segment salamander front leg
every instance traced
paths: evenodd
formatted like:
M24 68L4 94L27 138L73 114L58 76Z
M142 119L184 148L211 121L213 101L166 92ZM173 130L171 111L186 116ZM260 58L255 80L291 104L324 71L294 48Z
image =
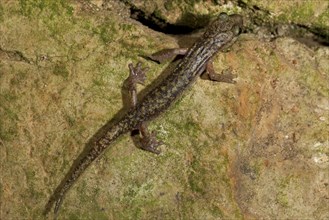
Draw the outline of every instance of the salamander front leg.
M130 71L129 77L127 79L127 88L129 92L130 100L130 107L135 107L137 103L137 83L144 85L146 77L146 72L147 72L149 68L148 67L144 68L142 68L142 63L140 62L138 62L135 67L134 67L132 63L131 62L128 66Z
M237 82L234 80L237 76L236 74L232 74L232 68L229 68L225 70L220 74L216 73L213 66L213 61L212 59L208 61L206 65L206 73L209 79L213 81L229 83L235 84Z
M185 55L187 53L188 49L189 48L173 48L171 49L164 49L150 55L149 58L160 63L164 62L165 61L173 58L178 55Z
M146 77L146 73L148 70L148 68L142 68L142 66L141 62L137 62L135 68L131 62L128 66L130 70L130 74L127 80L128 82L128 88L130 96L130 101L131 107L135 107L137 104L137 83L142 84L144 84ZM157 149L158 146L162 144L162 142L156 140L156 132L150 132L147 127L147 123L145 122L141 122L137 128L140 135L139 139L139 143L141 144L140 148L147 151L157 154L161 151Z

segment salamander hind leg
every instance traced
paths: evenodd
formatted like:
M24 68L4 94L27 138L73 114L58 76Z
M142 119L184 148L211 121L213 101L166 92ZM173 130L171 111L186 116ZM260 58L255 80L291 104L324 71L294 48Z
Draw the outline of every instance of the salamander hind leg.
M148 68L142 68L142 63L138 62L135 67L131 62L128 66L130 71L130 72L129 76L127 80L128 84L128 89L130 96L130 104L131 108L134 108L137 104L137 83L142 84L144 84L144 82L146 78L146 73L148 70ZM158 146L162 144L162 142L156 140L156 132L151 132L148 130L146 122L143 122L138 125L137 131L139 135L138 145L140 145L139 149L140 148L147 151L157 154L161 153L159 152L161 151L157 149ZM136 130L135 130L131 132L133 137L134 135Z
M164 49L150 55L149 58L154 61L156 61L160 63L162 63L167 60L171 59L177 56L178 55L185 55L187 53L188 49L189 48L174 48L170 49Z
M234 80L237 76L237 75L232 73L232 68L225 69L221 74L216 73L214 69L212 60L209 60L206 65L206 73L209 79L213 81L229 83L235 84L237 82Z
M151 132L148 130L146 122L142 122L139 127L140 134L141 134L140 138L140 142L141 146L140 148L146 151L153 152L151 153L159 154L161 151L157 148L164 143L162 142L157 140L156 137L156 132L154 131Z

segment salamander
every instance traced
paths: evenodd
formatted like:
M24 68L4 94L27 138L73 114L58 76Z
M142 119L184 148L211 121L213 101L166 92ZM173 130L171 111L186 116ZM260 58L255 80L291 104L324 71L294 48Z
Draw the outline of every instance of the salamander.
M228 15L225 13L220 13L216 19L207 27L202 37L189 48L183 48L165 49L150 56L151 59L161 62L171 57L178 55L185 55L182 59L168 76L154 88L147 93L140 101L137 101L137 96L136 83L144 83L147 68L143 68L140 62L135 66L129 63L130 74L127 80L129 85L131 108L119 121L107 129L101 137L94 141L88 153L80 159L78 163L73 167L65 180L55 191L46 206L46 214L54 204L54 211L56 216L66 193L91 163L121 135L125 134L133 130L139 130L142 149L158 154L160 153L158 146L163 143L156 140L154 132L150 132L147 128L147 123L155 118L166 110L186 89L192 85L201 74L205 72L210 80L217 81L222 81L230 83L234 83L233 74L219 74L215 73L212 63L212 59L216 53L233 44L237 38L242 28L243 20L241 16L236 14Z

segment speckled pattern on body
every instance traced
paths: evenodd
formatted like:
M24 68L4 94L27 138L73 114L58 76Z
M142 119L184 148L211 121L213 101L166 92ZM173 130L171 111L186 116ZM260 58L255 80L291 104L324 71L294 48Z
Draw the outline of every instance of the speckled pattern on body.
M168 77L163 80L157 87L152 90L133 108L117 123L107 130L103 136L96 140L93 146L87 155L81 159L72 172L62 185L57 188L47 204L46 214L55 202L55 213L56 215L66 193L75 181L96 158L119 136L137 128L140 123L151 120L167 109L201 74L205 70L207 62L222 48L234 42L237 37L242 26L242 17L238 15L228 15L222 12L216 20L211 23L200 40L195 43L187 52L185 56Z

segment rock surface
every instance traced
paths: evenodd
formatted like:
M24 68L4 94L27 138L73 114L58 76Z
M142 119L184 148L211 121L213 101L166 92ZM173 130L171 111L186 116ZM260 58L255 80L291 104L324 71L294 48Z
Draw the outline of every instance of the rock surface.
M281 37L270 41L262 36L244 32L230 50L215 57L215 67L218 72L230 67L238 74L237 85L220 84L200 79L169 111L150 124L151 129L158 131L158 138L165 142L161 154L157 156L137 149L128 134L122 137L91 166L68 193L60 211L60 219L329 219L329 213L329 132L329 48L324 46L310 47L290 37ZM156 32L129 18L129 10L124 3L116 1L57 1L37 0L17 1L5 0L0 3L0 154L1 170L0 219L44 219L42 212L49 197L60 182L90 137L122 108L122 83L128 75L128 63L142 61L149 67L147 85L151 84L171 64L156 64L140 57L164 48L177 47L180 42L175 37ZM244 12L234 1L213 1L219 4L200 2L186 11L198 18L221 11ZM318 25L317 17L329 16L327 11L317 7L318 15L304 21L311 27ZM281 9L262 1L244 1L248 4L257 4L275 14ZM176 22L181 17L168 9L168 17L162 17L170 23ZM285 16L294 19L289 10L283 10ZM138 1L128 1L138 6ZM319 7L326 4L319 1ZM301 4L305 1L294 1ZM204 20L198 20L202 25Z

